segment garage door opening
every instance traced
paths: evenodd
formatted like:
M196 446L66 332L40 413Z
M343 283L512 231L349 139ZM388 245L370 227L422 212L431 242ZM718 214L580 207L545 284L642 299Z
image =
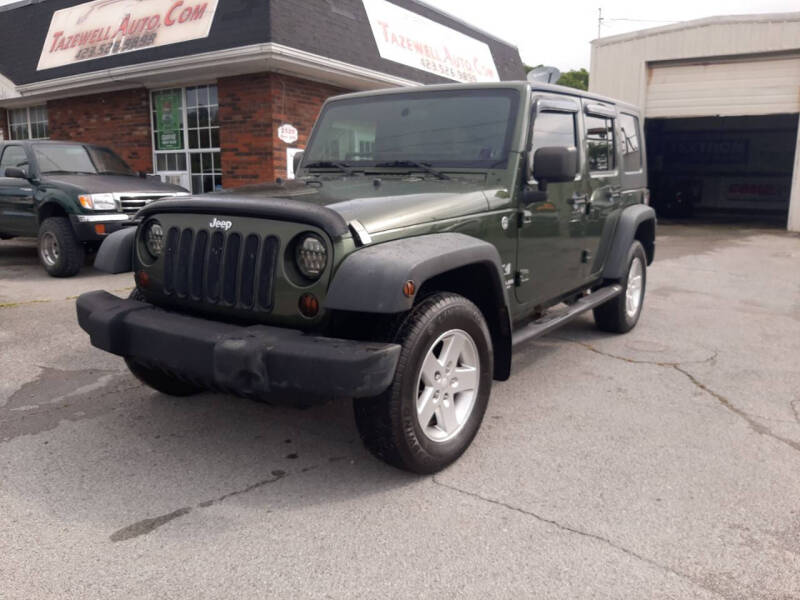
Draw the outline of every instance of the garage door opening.
M792 181L792 173L798 125L797 113L759 116L683 118L653 118L646 121L646 134L651 202L659 217L786 226Z

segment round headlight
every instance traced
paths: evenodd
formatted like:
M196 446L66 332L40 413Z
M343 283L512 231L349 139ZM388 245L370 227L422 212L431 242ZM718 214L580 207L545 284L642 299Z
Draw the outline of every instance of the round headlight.
M164 233L161 224L157 221L152 221L147 224L144 234L145 247L153 258L158 258L163 251L164 241Z
M303 276L311 280L315 280L320 277L327 265L327 250L323 241L319 236L312 234L308 234L301 237L298 241L295 247L295 258L298 269Z

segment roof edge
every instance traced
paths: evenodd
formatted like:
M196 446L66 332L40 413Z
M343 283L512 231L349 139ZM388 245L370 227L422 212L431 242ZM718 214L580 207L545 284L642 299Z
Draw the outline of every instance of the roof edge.
M90 94L135 87L150 87L165 86L171 81L177 84L188 78L197 78L198 72L210 79L255 72L271 71L342 86L350 85L358 89L369 89L388 86L417 86L421 83L333 59L280 44L270 42L167 59L95 71L16 86L17 97L6 99L0 98L0 105L6 106L23 104L35 100L44 100L81 94ZM181 73L182 77L180 81L175 80L175 73Z
M634 31L606 37L596 38L590 42L593 47L599 47L670 32L722 24L755 23L784 22L800 21L800 12L784 12L782 13L746 14L736 15L720 15L691 20L655 27L642 29Z

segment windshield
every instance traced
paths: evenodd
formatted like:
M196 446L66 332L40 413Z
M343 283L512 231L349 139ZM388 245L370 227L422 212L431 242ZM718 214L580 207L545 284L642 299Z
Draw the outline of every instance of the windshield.
M506 165L519 96L518 91L511 89L474 90L467 90L412 93L340 100L328 104L322 112L304 159L304 164L343 162L350 166L392 166L384 163L418 162L440 167L502 168Z
M33 149L41 174L98 174L135 175L129 166L118 156L110 150L105 148L75 144L59 144L57 145L34 145Z

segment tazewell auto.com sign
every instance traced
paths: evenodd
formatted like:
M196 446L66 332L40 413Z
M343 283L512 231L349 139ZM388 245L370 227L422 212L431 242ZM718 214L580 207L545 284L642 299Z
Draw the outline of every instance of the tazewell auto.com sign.
M214 18L218 0L96 0L57 11L53 15L38 65L37 70L47 69L122 53L207 37Z
M500 80L490 49L487 44L383 0L362 0L373 32L378 50L382 58L416 68L460 82L495 82Z

